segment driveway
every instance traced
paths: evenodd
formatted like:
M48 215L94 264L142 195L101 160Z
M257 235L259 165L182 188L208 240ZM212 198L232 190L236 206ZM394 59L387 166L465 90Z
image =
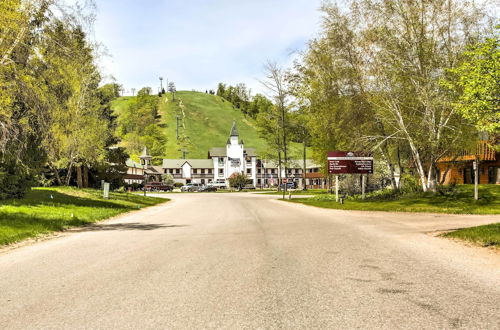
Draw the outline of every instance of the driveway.
M233 329L319 329L374 328L397 329L500 329L500 255L492 250L475 248L427 234L433 232L500 221L500 216L469 216L386 213L329 210L278 201L276 196L245 193L168 194L171 202L119 217L92 227L77 229L55 238L0 253L0 327L4 329L178 329L218 328Z

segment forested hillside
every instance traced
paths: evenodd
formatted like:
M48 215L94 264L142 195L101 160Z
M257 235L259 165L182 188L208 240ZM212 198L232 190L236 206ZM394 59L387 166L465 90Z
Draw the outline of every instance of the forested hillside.
M153 148L152 153L154 157L177 158L183 157L180 149L184 149L188 152L187 157L192 158L206 158L209 149L213 147L222 147L226 145L232 123L236 120L240 137L247 147L252 147L263 153L266 149L266 142L259 137L256 124L254 120L237 109L229 102L218 96L200 92L180 91L173 96L170 92L161 97L155 96L149 96L158 101L158 110L159 120L158 127L161 127L165 139L162 148ZM114 101L112 106L118 118L119 130L123 145L131 155L137 157L140 151L140 141L146 141L149 136L150 150L153 143L160 140L158 131L149 127L151 132L155 133L153 137L148 133L142 134L149 126L140 124L145 121L144 115L153 111L138 107L144 111L132 110L131 107L136 107L138 97L122 97ZM126 129L129 121L135 124ZM179 128L177 137L177 115Z

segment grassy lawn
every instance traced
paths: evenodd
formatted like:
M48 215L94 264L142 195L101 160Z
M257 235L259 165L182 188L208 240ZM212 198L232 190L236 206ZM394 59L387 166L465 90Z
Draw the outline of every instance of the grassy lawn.
M63 230L70 227L85 225L133 210L158 204L167 201L166 199L146 197L125 193L110 193L110 199L103 199L101 191L90 189L77 189L69 187L59 187L55 188L35 188L22 199L0 201L0 245L10 244L23 239L46 233Z
M443 234L441 236L445 237L458 239L470 242L485 247L494 247L500 249L500 223L493 224L475 227L462 229L455 231Z
M385 198L375 195L372 196L368 195L367 199L363 200L355 198L347 198L344 204L336 203L334 195L320 195L309 198L300 198L292 199L291 202L301 203L314 206L326 208L349 210L383 211L398 212L420 212L439 213L462 214L500 214L500 185L482 185L479 190L480 198L477 202L473 200L473 185L460 185L452 192L448 192L444 194L436 193L425 193L403 196L392 198Z
M292 196L299 195L325 195L329 192L325 189L309 189L305 191L303 190L291 190ZM282 195L283 193L281 190L280 192L273 190L275 191L262 192L262 194L269 195ZM286 195L288 196L289 191L287 191ZM259 190L256 191L259 192Z

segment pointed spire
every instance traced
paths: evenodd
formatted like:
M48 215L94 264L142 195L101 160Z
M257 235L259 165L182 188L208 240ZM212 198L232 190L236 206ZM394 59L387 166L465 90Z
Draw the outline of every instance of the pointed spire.
M231 130L230 136L239 136L237 128L236 123L234 120L233 123Z
M147 147L145 146L142 153L140 157L150 157L148 151Z

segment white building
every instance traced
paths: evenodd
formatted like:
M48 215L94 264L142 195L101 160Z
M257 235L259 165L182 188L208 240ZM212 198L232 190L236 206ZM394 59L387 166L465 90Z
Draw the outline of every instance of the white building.
M245 148L243 141L239 137L236 123L233 124L225 147L216 147L209 150L207 159L164 159L161 166L152 166L146 147L141 157L141 164L130 163L135 167L129 166L129 172L133 172L135 179L139 180L139 175L151 175L158 180L162 174L170 174L175 181L183 184L190 183L208 184L213 183L229 186L228 181L232 174L242 173L248 177L248 184L258 188L278 185L280 178L286 177L291 181L296 182L297 186L303 187L305 183L308 188L315 188L324 187L325 181L320 172L320 167L310 160L306 160L306 181L304 182L303 162L297 160L291 161L285 177L285 170L280 168L273 162L258 159L254 148ZM137 171L142 166L145 170Z

